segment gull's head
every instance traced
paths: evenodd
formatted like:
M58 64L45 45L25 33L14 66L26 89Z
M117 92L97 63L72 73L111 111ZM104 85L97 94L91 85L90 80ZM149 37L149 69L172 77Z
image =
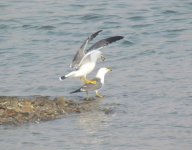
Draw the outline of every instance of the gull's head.
M97 73L96 76L98 78L100 78L102 83L104 83L104 80L105 74L112 71L112 69L110 68L102 67L104 68L100 68Z

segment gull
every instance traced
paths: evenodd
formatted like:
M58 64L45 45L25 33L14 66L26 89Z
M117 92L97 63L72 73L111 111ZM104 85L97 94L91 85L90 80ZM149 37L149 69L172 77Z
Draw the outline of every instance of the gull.
M113 71L112 70L111 68L107 68L103 67L105 68L100 68L97 73L95 78L93 79L92 80L92 81L96 81L96 84L91 84L89 83L85 84L80 88L72 92L70 92L71 94L79 92L86 92L87 96L87 100L88 98L88 92L93 91L97 92L96 93L96 96L101 98L103 97L105 97L99 94L99 90L103 87L104 83L104 80L106 73Z
M96 63L99 58L103 59L103 57L102 52L97 50L93 50L93 51L88 52L83 58L78 66L78 69L67 74L58 78L62 81L67 78L74 78L72 77L80 78L84 83L88 83L95 84L96 82L97 81L93 81L86 79L86 76L93 71L96 65Z

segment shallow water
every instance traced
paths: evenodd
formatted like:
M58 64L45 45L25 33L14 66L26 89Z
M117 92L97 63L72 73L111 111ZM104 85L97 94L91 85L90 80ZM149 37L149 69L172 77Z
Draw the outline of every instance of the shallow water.
M81 84L78 80L68 79L63 82L58 81L58 77L70 71L68 67L74 54L84 40L92 33L103 28L103 31L94 41L111 36L118 35L126 36L124 40L114 43L102 50L106 57L106 61L98 64L96 70L102 66L109 66L113 68L113 72L107 75L102 93L107 97L98 105L103 109L108 109L112 111L105 113L99 109L92 112L69 116L63 119L37 124L31 124L18 127L0 127L0 141L1 149L14 150L26 149L30 150L59 149L118 149L141 150L155 149L158 150L179 150L181 149L190 150L192 146L192 103L191 105L192 96L192 2L188 0L153 1L149 0L135 1L98 1L92 2L87 1L67 0L63 1L41 0L23 1L25 0L1 0L0 7L0 95L16 95L20 96L33 95L43 95L58 96L63 95L69 98L78 100L83 98L86 94L80 93L72 95L68 93L79 87ZM95 72L89 76L94 77Z

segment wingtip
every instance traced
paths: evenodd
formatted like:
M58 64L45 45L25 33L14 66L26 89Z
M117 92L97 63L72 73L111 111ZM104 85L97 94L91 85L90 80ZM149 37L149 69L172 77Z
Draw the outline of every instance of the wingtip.
M98 30L98 31L92 34L89 38L91 40L93 40L99 33L103 31L104 30Z
M125 37L123 36L114 36L114 39L119 40L123 39Z
M103 31L102 29L98 31L96 32L99 33Z
M123 36L119 36L120 39L123 39L125 37Z
M123 36L112 36L114 37L110 37L106 39L107 42L112 43L120 40L124 38Z

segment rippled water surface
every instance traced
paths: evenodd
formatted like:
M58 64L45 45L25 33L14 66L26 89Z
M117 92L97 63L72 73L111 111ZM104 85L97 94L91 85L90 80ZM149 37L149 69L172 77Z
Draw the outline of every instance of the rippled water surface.
M126 36L123 40L112 44L102 50L106 58L105 62L99 62L95 70L102 66L109 66L113 68L113 72L107 75L105 86L102 91L106 98L98 104L99 108L90 112L74 115L58 120L36 124L31 124L18 127L0 127L0 141L1 149L12 150L16 150L25 149L29 150L66 149L96 149L155 150L191 150L192 146L192 0L171 0L167 1L153 0L132 1L130 0L111 1L103 0L94 1L62 0L0 0L0 95L16 95L20 96L33 95L43 95L58 96L62 95L72 99L80 100L85 96L84 92L72 95L68 93L79 87L82 83L75 79L67 79L63 82L58 81L58 77L70 71L69 66L76 51L84 40L92 33L103 28L103 31L94 41L111 36L118 35ZM104 109L109 109L109 114L102 110ZM88 77L93 77L95 72Z

